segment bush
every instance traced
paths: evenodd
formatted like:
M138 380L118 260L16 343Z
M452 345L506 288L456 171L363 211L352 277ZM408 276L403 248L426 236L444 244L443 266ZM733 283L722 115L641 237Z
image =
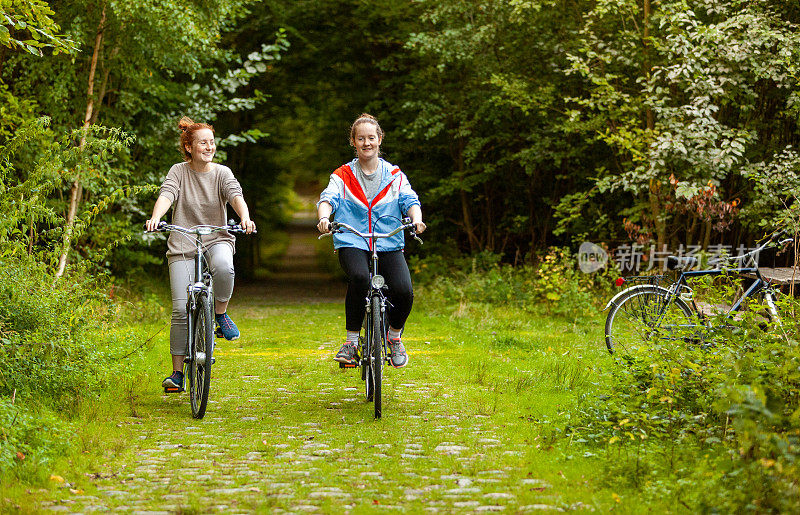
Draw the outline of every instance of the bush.
M13 405L10 399L0 398L0 471L12 473L18 478L31 479L30 475L40 473L41 467L64 454L70 446L70 426L45 409L34 410L18 403Z
M798 491L800 448L800 348L795 317L784 316L784 326L764 331L759 316L747 316L713 336L713 346L681 345L674 339L650 346L646 354L636 355L616 364L608 374L610 389L608 396L588 400L581 420L573 430L581 438L595 442L605 449L614 480L642 486L655 498L670 493L692 511L755 512L800 512L800 495ZM782 313L794 313L800 306L793 300L783 299Z
M77 275L64 277L54 285L54 279L43 266L32 261L5 258L0 260L0 395L10 396L16 389L19 398L34 397L63 405L71 404L73 399L93 390L105 377L113 363L111 353L97 340L102 331L102 313L108 313L108 297L104 295L94 282L89 282Z
M549 248L535 265L528 264L516 267L500 263L500 256L485 252L471 256L448 260L438 255L423 259L411 257L409 261L415 283L427 290L432 297L437 297L449 304L484 303L513 305L529 311L538 310L571 318L592 317L608 298L611 290L613 270L586 275L579 270L577 258L567 248Z

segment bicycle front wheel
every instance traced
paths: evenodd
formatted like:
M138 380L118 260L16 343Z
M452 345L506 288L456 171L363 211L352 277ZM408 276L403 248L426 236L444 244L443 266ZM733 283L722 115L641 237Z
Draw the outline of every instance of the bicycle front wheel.
M605 340L609 353L618 355L628 360L638 355L644 356L649 353L657 346L676 341L683 342L695 340L699 328L692 310L686 302L679 297L670 295L667 289L656 286L642 286L632 288L628 294L624 295L611 306L605 325Z
M367 380L372 382L373 388L374 418L381 418L382 410L382 399L381 395L382 379L382 343L383 339L382 335L383 331L382 322L381 301L380 296L376 295L371 298L372 323L373 325L371 337L370 354L371 367L370 365L371 378Z
M210 300L205 296L200 296L199 301L193 315L194 322L192 359L190 363L190 399L193 418L202 419L206 411L210 386L211 370L214 340L214 325Z

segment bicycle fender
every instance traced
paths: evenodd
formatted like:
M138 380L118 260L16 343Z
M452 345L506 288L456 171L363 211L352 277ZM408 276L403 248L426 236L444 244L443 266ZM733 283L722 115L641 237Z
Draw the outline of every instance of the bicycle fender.
M603 310L604 311L608 310L612 305L616 305L616 301L617 301L624 296L636 291L643 290L657 289L665 290L664 288L647 284L649 285L638 285L627 288L619 292L613 297L609 301Z

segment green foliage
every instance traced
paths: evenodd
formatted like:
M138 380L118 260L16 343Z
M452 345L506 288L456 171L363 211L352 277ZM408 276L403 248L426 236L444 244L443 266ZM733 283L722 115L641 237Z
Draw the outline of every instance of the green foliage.
M563 100L576 83L560 71L567 66L565 50L575 43L571 35L578 20L550 1L524 2L483 1L479 2L425 2L421 27L408 35L405 47L414 59L402 81L405 102L395 116L411 117L403 130L412 148L424 142L426 156L418 165L426 170L420 186L434 229L445 220L456 223L458 247L474 253L484 249L509 256L530 255L544 247L549 235L550 205L585 178L581 171L589 167L591 141L565 137L567 118Z
M785 325L764 331L762 319L756 315L746 316L721 331L703 335L702 344L681 344L681 339L653 341L646 352L634 354L618 363L610 375L608 396L586 400L582 418L571 430L606 450L613 483L637 485L654 497L669 495L691 510L737 512L746 510L792 512L800 508L800 500L795 487L798 477L797 459L800 455L800 371L800 349L796 319L788 315L798 309L797 302L786 300L781 305Z
M64 454L71 446L70 439L71 427L45 408L34 409L21 403L13 403L10 398L0 397L0 478L11 481L11 477L2 477L7 474L17 479L30 481L37 478L43 465L50 463Z
M108 310L107 299L94 283L76 276L71 276L55 284L53 276L33 260L15 257L4 257L0 259L2 279L0 283L0 329L2 336L0 351L0 395L9 396L16 390L21 399L34 398L66 405L99 387L106 379L113 358L99 339L104 315Z
M152 191L151 187L115 187L119 181L110 162L113 155L122 151L132 142L132 137L116 129L92 126L85 130L76 130L55 140L46 117L25 123L0 149L0 207L6 215L0 223L0 252L5 256L34 255L39 262L53 265L68 237L73 241L83 237L94 221L109 208L127 198L134 197L144 191ZM67 179L72 179L66 170L72 170L75 174L93 175L108 193L79 215L74 229L69 235L61 230L64 220L54 206L50 195ZM117 245L128 237L127 231L114 239L96 238L105 247ZM76 142L82 137L86 143L81 148ZM38 149L38 154L29 155L30 149ZM102 251L100 256L93 256L96 262L102 260ZM105 237L114 235L106 230ZM87 188L93 183L89 179Z
M601 168L597 183L602 191L624 190L631 193L623 208L634 207L635 216L661 244L677 236L690 243L699 239L707 246L711 228L692 211L678 212L669 209L672 176L691 189L704 188L707 183L719 188L717 199L759 203L759 197L747 194L749 188L740 171L751 163L780 162L785 145L793 143L797 131L794 111L796 81L792 62L800 47L796 22L778 8L778 2L687 2L680 0L652 3L653 12L649 16L640 9L640 3L629 0L612 0L598 3L585 17L580 51L571 54L572 71L586 79L587 94L572 99L575 105L574 118L593 128L596 138L611 147L617 160L614 168ZM780 133L773 129L785 121L788 131ZM758 223L758 218L744 219L745 224ZM742 214L761 214L756 210L743 210Z
M593 316L604 301L612 283L610 271L587 274L580 272L577 257L567 249L553 247L533 265L512 266L500 263L501 256L486 252L460 258L446 260L438 255L425 258L411 258L409 262L415 282L420 283L427 294L441 298L446 305L480 303L515 306L530 311L538 311L574 319L583 319Z
M40 57L44 55L41 49L52 49L53 55L63 52L72 53L77 50L75 43L65 36L57 33L61 30L53 18L54 13L47 3L41 0L1 0L0 5L0 45L14 49L19 49Z

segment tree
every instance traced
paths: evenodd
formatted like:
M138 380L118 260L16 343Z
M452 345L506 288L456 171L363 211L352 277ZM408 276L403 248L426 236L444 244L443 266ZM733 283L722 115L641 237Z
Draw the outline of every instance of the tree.
M752 161L768 160L798 137L795 116L791 114L796 80L791 77L791 62L800 47L795 23L783 17L777 5L730 0L712 3L675 1L661 1L651 13L632 0L610 0L599 3L585 15L580 51L572 54L572 70L586 79L587 94L573 99L577 107L574 116L597 126L596 138L609 146L616 156L616 167L602 170L597 186L604 192L623 190L634 198L633 206L626 204L620 213L653 233L658 246L682 236L688 244L697 241L707 246L712 234L712 219L669 208L691 199L709 184L716 190L715 202L747 202L751 190L741 172ZM677 178L678 189L670 187L670 178ZM776 133L776 120L785 130Z

